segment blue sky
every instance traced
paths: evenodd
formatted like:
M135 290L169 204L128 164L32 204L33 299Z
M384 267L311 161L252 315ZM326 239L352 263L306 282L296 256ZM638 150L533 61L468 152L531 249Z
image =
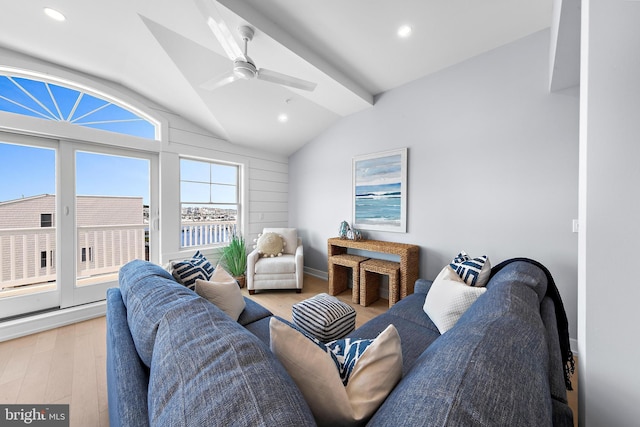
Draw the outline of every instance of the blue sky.
M149 197L149 160L129 158L82 152L77 152L76 191L78 195L143 196L143 203L148 205ZM55 194L55 150L51 149L22 146L0 142L0 202L43 194Z
M115 101L101 98L73 88L24 77L0 75L0 111L26 115L46 120L63 121L78 125L154 139L155 131L154 125ZM149 160L78 152L76 156L76 195L132 196L143 197L143 204L149 204ZM44 194L55 194L56 188L55 150L10 144L0 141L0 202Z

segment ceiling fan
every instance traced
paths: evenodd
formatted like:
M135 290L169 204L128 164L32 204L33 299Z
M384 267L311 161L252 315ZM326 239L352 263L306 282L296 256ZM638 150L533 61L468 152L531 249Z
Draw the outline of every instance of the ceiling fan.
M252 40L255 32L253 28L247 25L240 26L237 31L244 43L244 49L241 49L217 9L212 0L196 0L199 9L206 18L209 27L224 50L226 54L233 62L233 69L204 83L200 86L206 90L212 90L241 79L247 80L254 78L281 85L308 91L313 91L317 85L311 82L274 71L262 68L257 68L254 62L247 54L248 43Z

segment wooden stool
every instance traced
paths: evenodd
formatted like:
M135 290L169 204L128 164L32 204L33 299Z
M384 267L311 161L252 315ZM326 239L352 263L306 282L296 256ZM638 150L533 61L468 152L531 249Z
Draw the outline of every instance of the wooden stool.
M356 304L360 303L360 263L369 259L369 258L361 256L348 254L334 255L329 257L328 267L329 273L329 294L333 296L339 294L348 288L348 268L352 268L352 302Z
M367 306L379 299L380 275L388 275L389 279L389 308L398 301L400 296L400 263L390 261L375 259L371 259L360 263L360 276L361 280L360 287L360 305Z

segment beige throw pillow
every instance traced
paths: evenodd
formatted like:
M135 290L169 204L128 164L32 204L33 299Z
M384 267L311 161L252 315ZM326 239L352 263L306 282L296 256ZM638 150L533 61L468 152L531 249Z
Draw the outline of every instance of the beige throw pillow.
M284 244L282 237L278 234L269 232L267 233L261 234L257 240L257 249L260 254L265 257L270 257L281 256L283 252Z
M236 321L245 308L245 302L240 289L235 279L222 267L218 265L215 269L209 281L198 279L196 281L196 293L214 304Z
M328 350L321 347L322 343L314 341L273 316L270 321L271 348L303 394L313 413L319 426L352 425L360 425L368 420L391 392L402 376L402 354L399 335L394 326L390 325L366 348L353 367L346 386L344 386L339 371Z
M466 284L450 266L446 266L439 274L434 281L426 297L423 309L433 322L442 334L451 329L468 308L476 301L476 299L486 291L486 287L473 287Z

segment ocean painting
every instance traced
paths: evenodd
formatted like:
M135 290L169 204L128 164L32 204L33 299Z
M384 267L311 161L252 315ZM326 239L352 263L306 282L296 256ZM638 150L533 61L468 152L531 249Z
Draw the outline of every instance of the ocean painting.
M354 223L356 228L385 231L406 232L406 149L359 157L354 159L353 165L354 181Z

